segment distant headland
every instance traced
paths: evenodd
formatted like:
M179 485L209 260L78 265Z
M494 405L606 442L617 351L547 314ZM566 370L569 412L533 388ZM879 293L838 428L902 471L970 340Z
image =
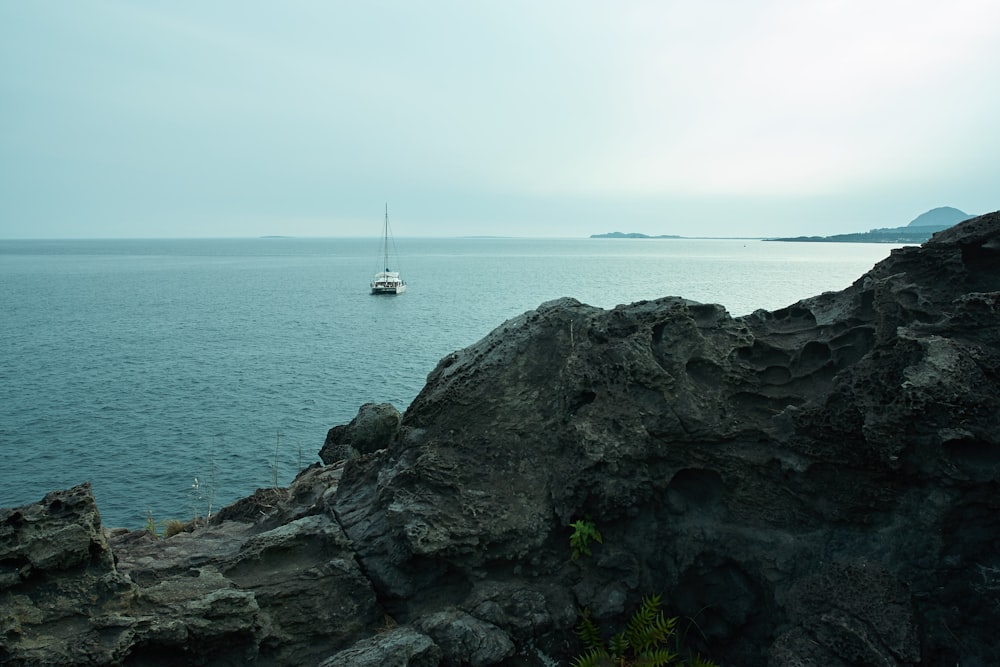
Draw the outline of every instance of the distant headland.
M904 244L920 244L928 241L934 233L947 229L974 216L952 207L938 207L921 214L905 226L899 227L873 229L866 232L857 232L826 236L805 236L772 238L744 237L768 241L809 242L891 243ZM693 238L676 235L650 235L634 232L616 232L593 234L588 238L597 239L674 239Z
M770 241L807 242L887 243L919 244L928 241L934 233L947 229L974 216L952 207L939 207L923 213L903 227L883 228L873 229L869 231L825 236L808 236L773 238L764 239Z

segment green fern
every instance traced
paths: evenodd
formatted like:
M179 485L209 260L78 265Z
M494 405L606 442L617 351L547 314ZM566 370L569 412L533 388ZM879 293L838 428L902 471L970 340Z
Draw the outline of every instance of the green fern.
M589 610L583 610L576 632L584 645L586 651L572 661L572 667L666 667L673 665L691 667L718 667L697 655L688 662L681 661L679 654L668 649L667 645L674 640L678 621L677 617L666 618L660 609L661 595L645 596L639 608L628 621L625 630L611 636L605 643L602 639L600 628L591 620Z
M719 667L716 663L707 659L703 658L699 655L696 655L688 662L687 667Z
M592 554L589 544L591 540L599 543L603 543L603 537L593 522L589 518L577 520L569 525L575 530L570 537L571 556L573 560L579 559L582 555L591 556Z
M626 633L628 641L637 655L642 655L653 648L666 642L673 634L677 618L666 619L659 609L661 602L661 595L645 597L639 609L628 622Z
M604 646L599 627L590 619L590 613L589 609L584 609L577 627L577 634L587 651L604 650Z
M659 648L639 655L634 663L638 667L660 667L668 665L677 664L676 662L678 655L665 648Z
M571 662L571 667L607 667L613 665L610 657L604 649L593 649L576 658Z
M623 661L629 652L630 644L624 632L620 632L612 636L608 641L608 647L611 657L619 661Z

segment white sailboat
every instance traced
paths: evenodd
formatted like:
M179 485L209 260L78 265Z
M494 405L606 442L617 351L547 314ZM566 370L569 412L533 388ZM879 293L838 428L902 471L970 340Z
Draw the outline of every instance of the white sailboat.
M395 253L395 245L391 236L388 219L387 204L386 205L385 219L380 258L380 270L376 272L371 282L371 294L400 294L406 291L406 283L402 280L398 271L391 271L389 261L389 248L391 243Z

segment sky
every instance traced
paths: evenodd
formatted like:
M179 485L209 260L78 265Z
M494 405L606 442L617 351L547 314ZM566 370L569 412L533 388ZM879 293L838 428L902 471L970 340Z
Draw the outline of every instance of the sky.
M0 0L0 238L377 236L387 203L395 236L494 236L581 237L613 231L700 236L824 235L904 225L932 207L953 206L973 215L1000 209L1000 2L993 0L663 0L658 1L518 0L499 2L379 0L201 1Z

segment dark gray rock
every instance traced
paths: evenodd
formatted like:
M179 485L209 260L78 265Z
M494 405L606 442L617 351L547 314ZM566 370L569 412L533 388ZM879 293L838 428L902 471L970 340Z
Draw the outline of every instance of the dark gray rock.
M356 417L347 425L339 425L330 429L319 455L324 464L331 464L386 448L398 435L401 419L401 415L395 407L387 403L378 404L368 403L361 406Z
M337 653L320 663L320 667L436 667L440 664L441 652L438 646L427 636L409 627L400 627L390 629L358 642L354 645Z
M455 609L449 609L418 618L414 623L414 627L432 638L442 651L442 665L458 667L465 665L472 667L486 667L499 664L514 653L515 647L508 635L495 625L476 618L465 612Z
M0 564L3 568L0 649L0 665L158 665L162 664L259 665L315 664L336 650L372 633L382 618L371 586L355 560L351 545L330 513L323 511L325 494L333 495L341 470L330 467L306 470L290 488L268 490L268 509L252 501L257 523L224 520L163 539L145 531L119 532L109 539L103 530L88 485L49 495L39 504L0 512Z
M111 664L121 661L128 651L132 641L130 623L123 620L138 591L133 584L115 571L113 556L100 524L100 517L88 483L67 490L49 493L39 503L12 509L0 509L0 665L66 665Z
M887 572L867 563L831 565L815 575L804 577L791 587L787 601L791 616L797 620L797 625L777 639L771 650L770 665L795 665L812 663L830 665L884 665L915 664L920 662L919 642L910 593L898 580Z

